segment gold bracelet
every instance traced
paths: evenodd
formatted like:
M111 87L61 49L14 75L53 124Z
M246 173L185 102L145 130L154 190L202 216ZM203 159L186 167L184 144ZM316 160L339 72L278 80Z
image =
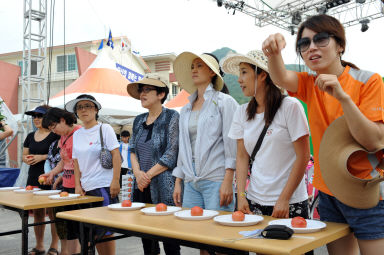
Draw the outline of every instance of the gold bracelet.
M247 193L246 195L246 192L240 192L239 195L241 197L246 197Z

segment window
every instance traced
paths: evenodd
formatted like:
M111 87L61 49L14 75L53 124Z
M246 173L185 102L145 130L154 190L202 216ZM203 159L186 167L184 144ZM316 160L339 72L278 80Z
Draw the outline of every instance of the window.
M76 55L74 54L70 55L67 55L57 56L57 72L72 71L76 70L77 68ZM64 61L65 59L66 57L66 61Z
M174 84L172 84L172 96L175 97L178 93L178 89L176 85Z
M37 75L37 61L31 60L31 75ZM23 61L21 60L17 62L19 63L18 64L21 68L21 72L23 75L23 71L25 76L27 75L27 70L29 69L25 68L24 70ZM29 66L28 65L28 63L26 60L25 62L25 67Z

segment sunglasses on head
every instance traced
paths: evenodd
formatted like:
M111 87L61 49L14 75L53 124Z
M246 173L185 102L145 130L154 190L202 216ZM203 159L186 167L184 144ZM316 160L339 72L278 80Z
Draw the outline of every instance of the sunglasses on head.
M33 119L37 118L41 119L39 118L43 118L43 115L41 114L33 114L32 117Z
M316 46L319 47L325 47L329 44L330 40L330 36L331 38L333 35L326 32L320 32L313 36L312 40L308 37L306 37L299 39L297 43L297 47L298 51L302 53L308 50L311 44L311 41L313 41Z

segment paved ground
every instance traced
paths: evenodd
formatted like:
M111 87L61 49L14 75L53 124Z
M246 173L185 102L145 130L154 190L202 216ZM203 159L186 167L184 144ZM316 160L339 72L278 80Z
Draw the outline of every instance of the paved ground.
M2 236L0 238L0 255L19 255L21 251L21 234L14 234L16 235ZM117 240L117 255L129 254L132 255L138 255L143 254L141 243L141 239L134 237L131 237L123 239ZM20 229L21 223L19 215L15 212L14 212L0 208L0 224L1 232L13 230ZM199 254L199 251L195 249L184 247L182 247L181 254L186 255L195 255ZM45 232L45 239L46 251L49 247L50 241L50 230L48 225ZM34 247L35 242L34 239L33 228L30 228L29 237L29 246L30 248ZM315 250L315 255L326 255L328 254L325 247L321 247ZM30 221L34 220L30 216ZM161 254L164 254L163 249Z

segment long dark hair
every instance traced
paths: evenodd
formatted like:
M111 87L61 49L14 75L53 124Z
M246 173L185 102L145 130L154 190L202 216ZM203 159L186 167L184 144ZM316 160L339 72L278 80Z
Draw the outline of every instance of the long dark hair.
M211 53L204 53L202 54L208 55L214 58L219 65L219 72L222 78L225 74L222 70L220 66L218 58L213 54ZM229 91L227 86L224 81L223 79L223 87L221 91L220 92L227 94L229 94ZM216 74L212 79L211 81L214 86L216 83L216 79L217 81L218 77Z
M342 54L344 53L346 46L346 40L345 31L343 25L335 18L331 16L324 14L316 15L310 17L304 22L300 26L298 30L296 41L296 53L301 56L297 46L299 41L302 37L303 30L306 28L318 33L322 32L326 32L333 35L338 45L343 48ZM350 67L360 70L357 66L352 63L342 60L340 56L342 66L352 66Z
M268 73L261 69L262 68L257 68L257 76L263 72L267 74L265 81L266 86L265 93L265 98L266 100L264 118L266 124L271 124L276 113L281 105L283 100L285 96L283 95L281 91L272 81ZM246 109L247 113L247 121L253 120L256 115L258 104L255 98L256 97L252 97ZM256 68L253 64L249 64L255 71Z

